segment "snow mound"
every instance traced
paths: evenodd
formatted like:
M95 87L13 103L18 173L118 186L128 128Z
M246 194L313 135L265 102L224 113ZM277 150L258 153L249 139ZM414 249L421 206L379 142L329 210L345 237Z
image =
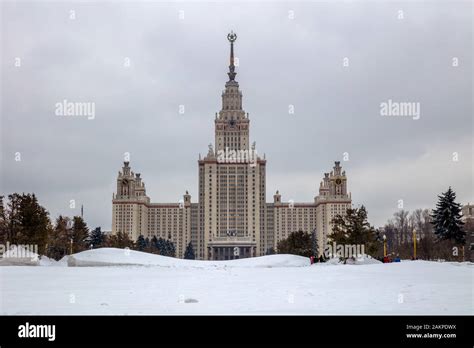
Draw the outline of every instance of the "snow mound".
M107 248L98 249L85 251L68 256L66 264L70 267L86 267L109 266L151 266L189 268L223 268L232 267L255 268L292 267L302 267L309 266L310 262L308 258L300 256L283 254L279 255L272 255L243 259L224 261L210 261L188 260L174 258L125 249Z
M67 267L67 256L63 257L61 260L57 261L55 259L49 258L43 255L40 257L39 265L41 266L52 267Z
M364 257L352 259L348 259L346 263L346 264L357 265L365 265L378 264L382 264L382 262L378 260L371 257L364 256Z
M39 264L41 266L51 266L55 264L57 260L51 259L43 255L40 257Z
M353 259L351 258L347 259L346 264L351 265L365 265L378 264L382 264L382 262L367 255L363 255L362 257L358 257ZM342 265L345 263L342 261L340 261L339 257L335 257L328 260L328 261L322 264L333 265Z
M0 266L38 266L40 263L39 255L37 253L33 252L27 248L26 248L21 245L12 245L9 250L7 250L4 254L0 256Z
M68 260L69 256L65 255L67 256L65 256L58 261L57 260L55 266L62 266L67 267L68 265Z

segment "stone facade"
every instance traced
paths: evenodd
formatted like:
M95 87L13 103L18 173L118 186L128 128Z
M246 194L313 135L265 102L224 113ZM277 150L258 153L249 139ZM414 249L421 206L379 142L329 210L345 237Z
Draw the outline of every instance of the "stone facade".
M462 219L465 224L466 232L465 258L465 260L470 260L468 261L474 262L474 232L473 228L474 222L474 204L467 203L469 204L462 206Z
M266 159L257 154L255 142L250 146L249 136L250 117L242 108L242 93L236 80L233 52L233 45L236 38L235 34L229 34L228 38L231 43L229 77L222 95L222 106L214 121L215 129L215 147L210 143L207 155L203 158L199 157L198 203L191 203L191 196L186 192L181 201L174 203L151 203L140 175L132 172L127 161L117 176L117 188L113 198L112 233L125 232L135 241L140 234L150 238L156 236L171 240L176 244L177 257L183 257L186 246L191 241L197 258L205 260L216 259L220 260L260 256L276 250L277 243L293 232L300 230L310 233L317 233L320 254L331 228L330 220L337 214L344 214L346 209L351 206L351 198L347 190L347 178L338 161L330 173L326 173L320 184L318 195L309 203L282 202L278 190L274 196L273 203L266 203Z

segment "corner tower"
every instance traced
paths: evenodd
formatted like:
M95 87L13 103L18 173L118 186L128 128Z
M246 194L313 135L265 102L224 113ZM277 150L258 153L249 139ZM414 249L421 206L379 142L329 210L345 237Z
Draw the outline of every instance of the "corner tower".
M126 233L132 240L136 240L140 234L144 234L147 228L147 224L148 210L147 206L150 202L149 198L146 194L145 184L142 180L141 175L132 171L128 161L123 164L122 171L118 171L117 179L116 194L113 195L112 204L113 211L112 214L112 235L119 232Z

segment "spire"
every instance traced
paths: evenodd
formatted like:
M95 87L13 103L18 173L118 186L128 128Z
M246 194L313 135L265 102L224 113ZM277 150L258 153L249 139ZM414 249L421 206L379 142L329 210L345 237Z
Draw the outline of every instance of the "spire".
M231 45L230 54L230 62L228 75L229 77L229 81L234 81L236 75L234 61L234 49L233 51L234 46L233 45L237 38L237 35L231 31L232 32L227 35L227 38L229 41Z

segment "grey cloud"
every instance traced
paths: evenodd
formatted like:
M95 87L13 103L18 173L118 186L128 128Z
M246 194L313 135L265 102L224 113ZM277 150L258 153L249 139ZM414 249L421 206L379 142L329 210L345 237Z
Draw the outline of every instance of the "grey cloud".
M267 201L278 188L287 199L312 201L321 177L347 151L351 160L343 163L348 175L354 202L367 204L372 222L378 225L390 217L395 196L402 191L409 207L431 207L438 192L453 184L461 201L474 201L472 186L472 4L459 2L447 5L440 2L340 3L313 2L292 4L276 3L79 3L19 3L3 2L2 26L1 192L35 191L54 217L60 213L72 215L67 203L72 199L84 204L88 225L110 228L111 196L124 151L131 153L133 170L141 172L153 201L176 201L187 188L197 200L197 158L213 140L213 119L220 106L220 95L227 77L228 47L225 36L232 29L239 34L235 52L240 60L237 77L244 95L244 107L251 117L251 139L257 141L258 152L267 154ZM379 103L389 99L421 102L422 114L420 120L383 118L379 113ZM53 104L63 100L96 102L95 120L56 117ZM463 155L454 169L449 154L456 151ZM15 57L22 57L22 68L13 67ZM451 67L452 57L459 57L460 67ZM14 154L22 152L22 163L14 162ZM288 115L288 104L294 104L296 114ZM71 7L77 12L73 22L68 18ZM127 56L132 64L127 70L122 64ZM343 57L349 57L349 68L342 67ZM178 115L179 104L185 105L185 115ZM406 168L412 173L434 173L428 176L409 175ZM397 19L398 9L403 9L405 19ZM295 20L288 19L288 10L294 10ZM184 10L184 21L178 18L179 10Z

